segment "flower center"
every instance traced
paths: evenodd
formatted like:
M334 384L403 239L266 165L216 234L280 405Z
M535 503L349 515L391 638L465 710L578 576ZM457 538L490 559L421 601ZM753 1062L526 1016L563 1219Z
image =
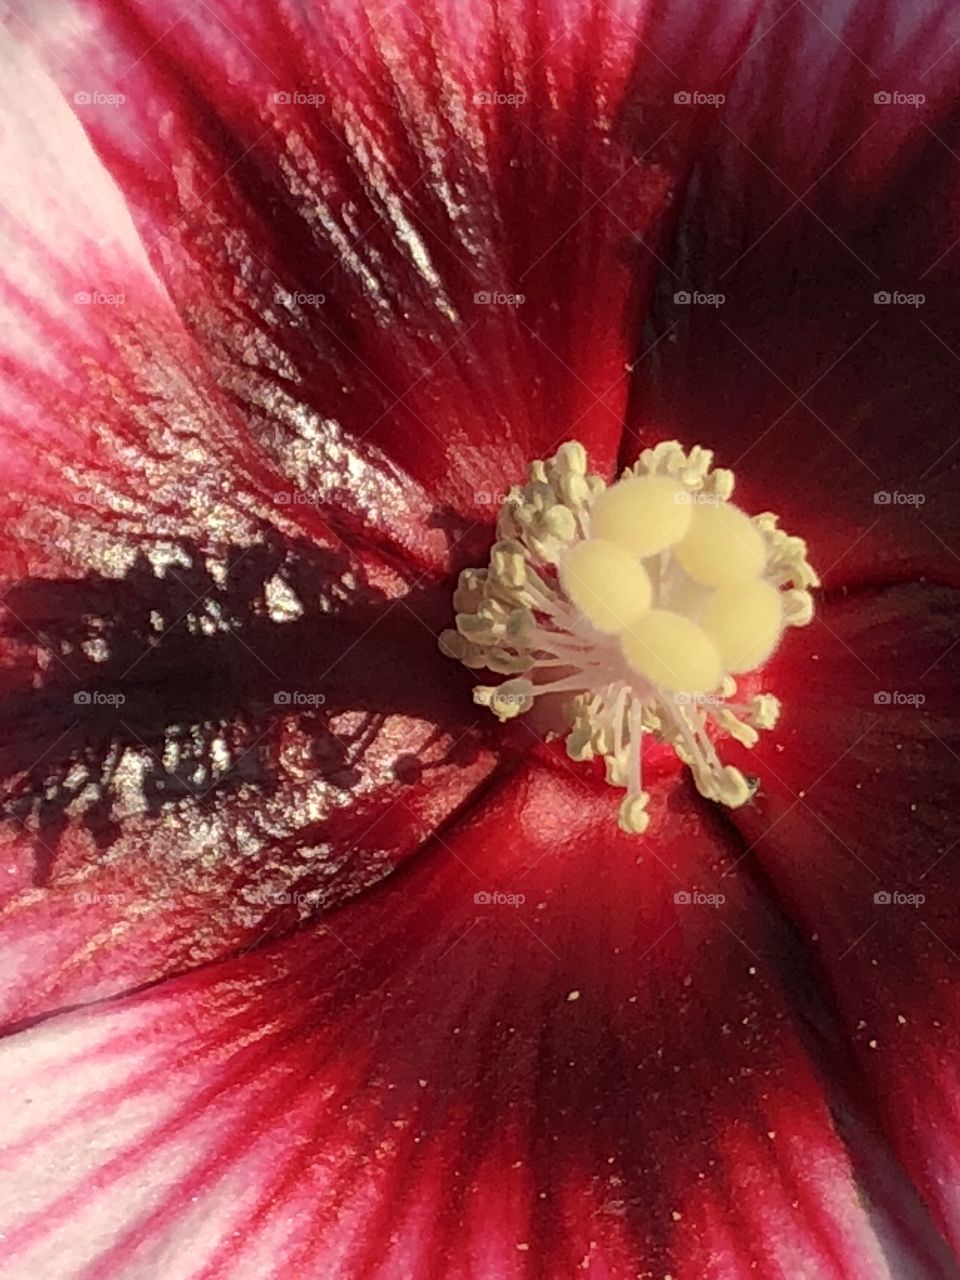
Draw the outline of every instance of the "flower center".
M726 734L749 748L778 720L778 699L764 692L738 701L736 676L755 670L774 653L787 626L806 625L814 615L810 589L820 584L802 539L784 534L772 512L750 517L729 501L735 480L731 471L712 468L712 452L697 446L688 452L673 440L649 449L611 487L587 471L586 452L578 442L564 443L552 459L531 463L527 484L512 489L500 514L489 568L463 570L454 597L457 629L440 635L441 651L471 666L511 677L498 686L477 686L474 698L504 721L528 710L542 694L567 694L567 752L574 761L603 757L609 784L627 790L618 815L621 828L638 834L646 830L648 796L642 785L642 743L646 732L671 746L692 772L700 794L735 808L751 798L753 788L739 769L721 763L713 739Z

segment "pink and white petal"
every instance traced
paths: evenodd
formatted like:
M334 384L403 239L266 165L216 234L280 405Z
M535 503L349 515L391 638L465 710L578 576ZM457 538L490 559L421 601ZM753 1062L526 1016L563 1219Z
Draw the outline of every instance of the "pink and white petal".
M740 493L752 508L779 510L787 527L806 536L828 585L917 578L960 584L960 524L955 496L958 441L953 399L960 369L960 323L954 303L958 287L960 175L956 89L960 55L950 6L931 0L908 6L852 2L768 10L764 33L733 72L724 105L692 107L713 121L699 152L650 317L650 342L668 331L653 360L638 366L630 449L671 436L717 448L719 464L736 468ZM925 96L924 104L875 101L875 95ZM679 302L676 294L700 296L700 304Z
M651 164L646 154L660 138L693 139L698 131L692 116L662 109L675 75L711 85L748 45L756 3L739 0L720 15L696 5L640 14L629 0L486 3L440 0L420 10L402 3L157 5L150 2L59 10L48 24L33 15L13 28L42 45L68 95L124 94L119 107L82 102L76 110L130 202L139 230L186 323L248 420L267 459L298 459L307 489L329 430L362 458L369 447L381 450L433 499L442 526L457 534L483 518L485 539L497 495L522 477L527 463L570 435L583 439L600 469L611 467L620 441L630 359L638 353L637 323L655 273L665 216L689 159ZM424 560L437 563L436 547L424 542Z
M960 952L956 802L960 773L956 667L953 658L960 608L960 593L913 585L830 600L812 627L791 637L791 646L773 663L767 684L784 695L782 725L740 762L763 780L757 800L732 816L806 941L806 946L854 1047L857 1077L894 1151L936 1214L955 1249L960 1243Z
M57 1017L7 1040L0 1071L13 1122L1 1159L6 1253L18 1269L69 1276L269 1277L274 1275L483 1280L583 1274L610 1280L647 1275L716 1280L810 1276L873 1280L891 1275L784 992L789 949L782 927L748 882L731 873L737 847L711 820L675 810L675 788L658 789L652 803L665 836L655 845L615 833L615 799L570 774L531 763L401 875L402 889L374 892L278 944L112 1003ZM917 1254L913 1276L948 1276L936 1248ZM681 891L726 894L712 905L676 901Z

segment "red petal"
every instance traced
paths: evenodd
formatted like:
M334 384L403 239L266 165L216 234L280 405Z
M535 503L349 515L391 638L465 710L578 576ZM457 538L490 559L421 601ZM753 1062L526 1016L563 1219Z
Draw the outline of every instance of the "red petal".
M955 1247L960 1243L960 1092L960 923L957 916L956 796L960 778L960 733L955 712L958 692L954 659L960 601L956 592L911 586L834 602L806 632L795 636L767 682L786 697L781 729L749 755L749 768L763 779L758 802L733 816L802 931L855 1048L859 1092L866 1088L894 1149L937 1214ZM908 895L886 903L876 894Z
M318 13L286 5L199 5L174 15L145 3L103 6L78 37L62 19L38 32L68 92L124 92L120 107L82 104L77 111L131 202L137 223L184 321L249 421L264 453L275 462L319 452L326 433L337 430L360 457L379 449L431 494L443 525L461 534L523 475L527 462L572 435L584 440L597 467L610 467L620 439L629 358L637 353L630 322L655 273L663 214L673 196L672 168L643 158L661 135L689 136L692 121L665 118L651 130L645 97L665 95L675 73L701 85L714 81L745 49L755 4L740 3L721 19L693 7L664 24L639 21L632 3L473 6L445 0L420 17L408 5L342 5ZM479 294L525 295L521 305L477 303ZM276 102L277 94L321 96L323 102ZM320 439L308 448L303 420L316 423ZM482 94L522 97L523 102L478 102ZM323 295L322 303L289 300L296 294Z
M331 917L329 932L307 931L271 948L109 1006L56 1020L9 1042L4 1070L14 1097L39 1104L17 1108L3 1171L18 1191L7 1202L6 1251L21 1270L58 1260L59 1273L115 1274L136 1267L173 1274L503 1277L594 1275L616 1280L646 1273L743 1280L754 1275L879 1280L887 1271L778 977L789 956L776 920L731 868L736 851L713 824L672 809L670 791L652 800L664 839L655 847L615 832L610 791L594 794L572 775L532 766L502 789L480 816L438 840L398 892L375 892ZM715 906L676 903L680 890L710 893L723 883L727 901ZM518 905L476 902L479 891L526 896Z
M225 401L143 258L116 193L51 85L14 63L1 90L14 103L0 158L0 218L19 249L3 258L8 278L0 300L10 324L2 441L4 468L0 669L3 890L8 981L1 1013L13 1019L125 989L244 948L371 884L417 848L425 835L463 804L492 767L493 757L474 731L468 677L437 654L435 633L448 620L449 592L424 590L413 573L389 569L355 537L347 548L318 505L277 504L292 485L259 450L235 407ZM404 500L409 488L344 456L345 473L395 515L391 531L400 544L423 522ZM102 293L75 304L75 289ZM46 182L23 185L25 171Z
M406 561L441 555L449 536L427 526L435 511L422 491L375 452L351 450L336 422L323 423L278 389L273 400L276 418L297 418L299 437L265 450L260 428L225 393L211 362L187 332L145 256L119 194L57 91L22 52L7 64L2 88L8 125L0 142L0 314L4 320L5 350L0 366L0 443L7 481L0 502L6 537L2 566L9 574L59 574L95 566L117 575L139 551L191 538L206 545L245 544L264 535L264 528L332 547L345 537L369 567L369 544Z
M954 211L958 200L956 87L960 48L946 28L949 8L931 5L892 7L848 2L822 15L806 4L791 5L737 67L724 108L700 107L714 124L699 154L650 321L649 340L670 331L657 348L658 360L640 365L634 403L632 448L671 436L717 448L719 464L735 468L745 504L780 511L789 530L806 536L828 584L929 577L960 583L960 508L956 501L957 436L955 398L960 366L960 325L955 304L960 266ZM874 103L875 92L926 95L924 106ZM923 304L875 304L875 293L926 296ZM676 293L725 296L723 304L675 302Z

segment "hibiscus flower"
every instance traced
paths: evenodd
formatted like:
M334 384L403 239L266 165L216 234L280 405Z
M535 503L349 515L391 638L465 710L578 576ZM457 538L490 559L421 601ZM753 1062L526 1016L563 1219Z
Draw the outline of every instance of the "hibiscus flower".
M15 3L5 19L0 224L4 240L2 401L3 1015L2 1235L9 1274L45 1277L361 1277L460 1280L955 1277L960 1239L960 927L956 914L958 511L956 496L958 37L945 4L638 4L624 0L323 0ZM737 809L704 798L672 750L652 743L643 758L648 823L617 824L620 793L525 714L504 725L473 701L474 673L439 652L460 571L487 564L504 495L567 441L607 480L674 438L737 470L738 501L804 537L823 583L812 622L787 636L761 674L783 711L753 749L725 738L722 761L758 782Z

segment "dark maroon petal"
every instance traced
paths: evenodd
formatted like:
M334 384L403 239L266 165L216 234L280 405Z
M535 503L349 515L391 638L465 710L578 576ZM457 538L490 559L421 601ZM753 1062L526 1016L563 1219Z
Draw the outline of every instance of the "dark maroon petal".
M634 445L672 436L717 448L719 463L737 470L740 494L751 508L781 511L788 528L807 537L827 584L912 578L922 574L943 582L960 583L960 525L956 478L958 433L955 400L960 368L960 321L955 303L960 265L955 213L960 179L956 84L960 55L946 5L931 2L895 7L882 4L793 5L765 18L766 32L734 72L724 106L697 108L713 122L692 164L691 179L650 315L648 341L668 332L654 360L639 365L631 418ZM925 95L924 104L875 102L876 95ZM874 295L886 293L900 300L877 304ZM677 294L694 294L700 302L677 302Z
M960 597L955 591L906 586L832 602L774 665L769 683L784 694L782 726L750 754L748 768L763 779L757 801L733 816L751 845L750 861L758 861L804 934L806 946L856 1052L856 1085L875 1110L892 1145L956 1247L960 1237L956 1189L960 1175L960 1038L960 938L956 801L960 776L956 660Z
M678 807L675 787L655 787L656 846L616 833L610 790L593 791L571 773L530 765L404 874L402 890L372 893L291 939L146 993L52 1021L10 1040L0 1074L19 1102L0 1169L20 1188L7 1202L5 1249L21 1270L57 1257L61 1275L122 1273L136 1268L173 1275L513 1278L585 1274L631 1280L639 1273L747 1280L751 1277L879 1280L889 1274L783 989L791 958L782 929L749 882L731 871L738 851L714 824ZM914 1275L947 1275L934 1254L916 1258ZM719 892L726 900L712 905L677 897Z

